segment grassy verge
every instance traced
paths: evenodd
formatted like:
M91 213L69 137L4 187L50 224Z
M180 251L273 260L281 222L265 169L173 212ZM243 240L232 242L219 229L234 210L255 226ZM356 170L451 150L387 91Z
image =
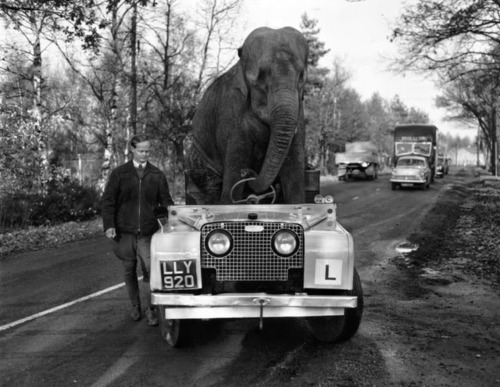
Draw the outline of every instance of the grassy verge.
M426 217L419 232L410 236L410 241L418 245L419 249L411 253L406 258L406 264L419 272L430 269L467 279L474 278L485 280L496 286L500 286L500 185L490 185L484 186L476 180L461 184L453 184L441 194L433 208Z
M0 234L0 259L14 253L32 250L38 250L50 247L55 247L68 242L87 239L100 235L102 235L102 218L98 218L84 222L70 222L54 226L32 227L23 230L19 230L8 233Z

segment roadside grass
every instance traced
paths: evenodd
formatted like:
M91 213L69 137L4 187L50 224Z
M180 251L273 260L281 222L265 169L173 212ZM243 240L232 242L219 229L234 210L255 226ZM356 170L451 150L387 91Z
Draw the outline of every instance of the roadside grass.
M39 250L50 247L56 247L65 243L88 239L103 235L102 222L102 217L98 216L88 221L74 221L51 226L30 227L4 233L0 233L0 260L9 255L22 252ZM176 191L173 195L173 199L175 203L184 203L184 198Z
M443 191L433 207L425 217L420 231L411 235L409 240L419 246L418 250L409 253L405 258L405 264L417 274L431 270L447 275L454 281L480 279L488 282L495 286L500 286L500 246L499 242L500 228L500 184L484 185L477 179L471 179L462 184L455 183L450 185L448 189ZM465 171L457 171L464 176Z
M89 239L103 234L102 227L102 219L99 217L88 221L78 222L70 222L52 226L30 227L26 229L18 230L7 233L0 234L0 260L11 254L27 251L38 250L50 247L56 247L65 243L80 240Z

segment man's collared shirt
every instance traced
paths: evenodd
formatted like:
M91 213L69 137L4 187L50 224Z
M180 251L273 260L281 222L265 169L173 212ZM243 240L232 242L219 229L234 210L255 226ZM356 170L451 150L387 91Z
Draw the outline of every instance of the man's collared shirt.
M133 161L135 168L139 168L141 165L143 169L144 168L145 168L147 164L147 162L141 163L143 164L136 162L135 160Z

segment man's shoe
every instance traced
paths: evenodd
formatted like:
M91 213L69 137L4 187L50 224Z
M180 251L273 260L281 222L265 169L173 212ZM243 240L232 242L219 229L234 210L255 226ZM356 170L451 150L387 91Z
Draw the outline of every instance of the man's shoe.
M146 309L145 313L148 324L148 325L153 326L157 326L158 324L158 320L156 316L156 310L152 307Z
M139 306L133 306L130 314L131 318L135 321L139 321L141 318L141 307Z

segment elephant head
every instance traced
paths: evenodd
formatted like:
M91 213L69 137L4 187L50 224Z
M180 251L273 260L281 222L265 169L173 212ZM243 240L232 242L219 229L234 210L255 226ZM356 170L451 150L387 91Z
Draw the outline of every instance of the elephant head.
M303 100L308 52L308 45L306 40L300 32L290 27L275 30L264 27L255 30L247 37L242 46L238 51L241 75L238 87L245 96L255 116L269 128L269 141L262 167L256 179L249 184L251 189L258 193L267 189L275 180L280 171L297 131L304 131L303 112Z

